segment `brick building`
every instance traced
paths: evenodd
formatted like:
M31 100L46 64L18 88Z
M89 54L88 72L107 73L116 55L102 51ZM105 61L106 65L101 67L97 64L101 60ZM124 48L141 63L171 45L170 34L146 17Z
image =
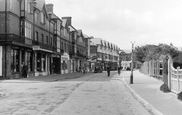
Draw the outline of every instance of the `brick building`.
M74 66L69 66L72 62L71 60L75 55L77 60L83 60L85 57L85 49L84 40L82 32L76 30L72 33L74 33L74 40L76 40L75 45L72 40L73 40L70 29L71 23L71 17L62 18L62 19L57 16L53 13L53 4L48 4L46 5L44 0L1 0L0 3L0 26L0 79L6 79L21 78L22 68L22 63L25 63L28 67L28 77L35 76L45 75L57 73L58 74L67 72L71 72L78 65L76 61ZM70 53L74 51L74 53Z

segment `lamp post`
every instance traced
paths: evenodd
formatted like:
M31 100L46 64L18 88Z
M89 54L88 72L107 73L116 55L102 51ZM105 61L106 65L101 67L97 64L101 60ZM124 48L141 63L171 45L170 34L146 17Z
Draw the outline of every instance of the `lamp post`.
M135 42L131 42L132 46L131 61L131 69L130 80L130 84L133 84L133 50Z

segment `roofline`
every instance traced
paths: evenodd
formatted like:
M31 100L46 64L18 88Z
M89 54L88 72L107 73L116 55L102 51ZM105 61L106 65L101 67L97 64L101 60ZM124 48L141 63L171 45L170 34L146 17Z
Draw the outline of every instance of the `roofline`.
M78 33L77 29L75 29L71 24L70 26Z

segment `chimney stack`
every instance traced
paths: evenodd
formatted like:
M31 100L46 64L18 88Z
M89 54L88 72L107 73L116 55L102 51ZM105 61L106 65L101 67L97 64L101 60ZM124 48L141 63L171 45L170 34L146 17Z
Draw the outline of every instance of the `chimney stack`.
M46 8L48 13L53 13L53 6L55 5L51 4L46 4Z
M69 26L71 26L73 24L71 23L72 17L62 17L62 19L66 19Z

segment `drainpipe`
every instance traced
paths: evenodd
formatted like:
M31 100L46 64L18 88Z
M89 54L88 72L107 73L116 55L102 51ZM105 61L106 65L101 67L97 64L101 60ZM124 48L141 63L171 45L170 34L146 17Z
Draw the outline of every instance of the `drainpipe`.
M2 77L4 78L2 79L7 78L7 63L6 65L7 61L7 59L6 61L7 57L6 55L8 54L6 52L7 48L6 47L7 37L6 33L7 35L7 0L5 0L5 77Z
M52 67L51 63L52 65L51 58L51 54L49 59L48 63L49 61L49 67L50 65L49 70L49 74L52 74ZM49 20L49 39L48 43L51 45L50 42L50 27L51 17ZM50 16L49 15L49 17L50 17ZM51 42L52 44L52 41ZM51 46L51 47L52 47L53 46ZM47 69L48 69L48 68L47 67Z

